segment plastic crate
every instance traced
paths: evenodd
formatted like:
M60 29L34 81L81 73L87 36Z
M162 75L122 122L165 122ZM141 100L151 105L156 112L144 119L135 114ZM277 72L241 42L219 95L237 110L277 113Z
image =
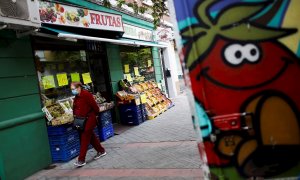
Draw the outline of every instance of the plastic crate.
M107 111L103 111L105 112L100 113L100 115L98 119L99 125L100 127L104 127L108 126L112 124L112 118L111 111L109 110Z
M142 123L143 122L143 118L142 111L140 106L132 105L121 105L120 107L119 105L120 111L121 122L122 124L131 125L138 125Z
M111 118L112 117L111 112L112 111L108 110L100 113L100 118Z
M133 114L135 113L128 114L128 113L125 115L121 115L121 123L127 125L138 125L142 123L143 123L143 116L140 114Z
M79 142L79 135L77 131L71 131L68 133L63 135L49 136L49 144L51 145L66 144L73 143L75 141Z
M107 126L105 127L99 128L99 137L101 142L102 142L113 136L114 136L114 132L113 125L109 125L111 126Z
M141 111L143 119L143 122L147 120L147 116L146 105L144 104L139 105L141 106Z
M74 131L73 126L72 124L64 124L66 125L54 126L48 126L47 128L48 134L49 136L56 135L63 135L68 133Z
M75 142L72 144L68 144L50 145L50 148L52 157L52 161L55 162L65 162L70 160L79 155L80 149L80 147L79 142Z

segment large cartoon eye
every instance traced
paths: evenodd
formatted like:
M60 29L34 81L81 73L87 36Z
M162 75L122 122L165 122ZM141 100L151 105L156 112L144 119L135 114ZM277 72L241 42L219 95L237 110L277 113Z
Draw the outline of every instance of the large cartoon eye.
M257 62L259 59L261 53L259 49L256 45L252 44L248 44L244 46L243 51L244 49L243 54L244 54L246 59L251 62Z
M244 59L243 46L242 46L239 44L234 44L227 46L224 52L225 60L229 63L233 65L239 65L243 60Z

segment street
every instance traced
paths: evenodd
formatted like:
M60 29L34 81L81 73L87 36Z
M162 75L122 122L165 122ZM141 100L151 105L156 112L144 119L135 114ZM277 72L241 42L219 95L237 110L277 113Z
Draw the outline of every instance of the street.
M161 179L165 180L170 179L182 179L186 180L191 179L202 179L201 164L197 147L188 104L187 97L183 94L174 99L175 106L153 120L149 120L139 126L131 127L116 127L116 133L123 131L120 135L116 135L103 143L108 155L97 160L92 160L96 153L94 150L90 150L87 155L87 165L81 168L75 168L73 164L76 158L67 163L57 164L55 168L41 171L28 178L28 180L43 179L101 179L108 180L113 179L144 180Z

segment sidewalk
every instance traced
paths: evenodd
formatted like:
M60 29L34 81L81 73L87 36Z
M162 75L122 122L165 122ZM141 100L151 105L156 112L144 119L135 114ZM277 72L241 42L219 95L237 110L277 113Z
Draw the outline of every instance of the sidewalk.
M196 144L194 132L190 116L188 102L184 93L174 100L175 106L153 120L150 120L138 126L132 127L119 135L116 135L105 142L103 144L108 154L104 157L97 160L91 160L95 154L95 150L90 150L87 155L87 165L81 168L75 168L73 164L76 159L64 164L54 164L57 166L53 169L40 171L36 174L28 178L28 180L45 179L60 179L64 180L71 179L91 179L95 180L98 179L109 180L113 179L132 180L146 180L161 179L165 180L170 179L182 179L186 180L191 179L202 179L201 164Z

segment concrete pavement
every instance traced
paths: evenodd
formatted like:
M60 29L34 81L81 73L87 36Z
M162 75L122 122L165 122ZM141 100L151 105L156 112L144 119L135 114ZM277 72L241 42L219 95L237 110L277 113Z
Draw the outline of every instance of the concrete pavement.
M87 165L81 168L75 168L73 164L76 158L67 163L59 164L53 169L41 171L34 175L28 178L28 180L37 179L100 179L106 180L115 179L141 180L164 179L203 179L200 160L196 142L187 99L185 95L181 95L174 100L175 106L153 120L150 120L138 126L130 127L124 132L111 138L102 144L104 145L108 154L104 157L97 160L91 160L96 153L94 150L90 150L87 155Z

